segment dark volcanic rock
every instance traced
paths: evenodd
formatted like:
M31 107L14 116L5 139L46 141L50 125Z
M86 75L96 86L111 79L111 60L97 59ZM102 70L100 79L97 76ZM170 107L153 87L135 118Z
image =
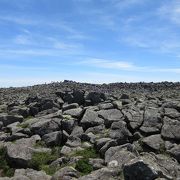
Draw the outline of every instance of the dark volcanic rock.
M171 139L179 141L180 139L180 121L173 119L171 119L167 117L164 118L164 123L162 128L161 135L166 139Z
M104 119L105 120L104 122L105 126L109 128L113 122L119 121L123 120L123 115L120 110L114 109L110 109L108 110L102 110L98 111L98 116Z
M23 120L23 116L8 115L6 114L0 114L0 122L2 122L4 126L6 126L15 122L22 122Z
M145 110L144 117L144 121L140 129L143 133L147 135L150 134L156 133L160 133L162 125L162 121L161 114L160 114L158 109L154 108L149 108Z
M104 120L103 119L98 117L98 113L94 111L90 110L86 110L86 111L81 121L81 124L84 129L88 129L89 127L93 127L104 123Z
M60 179L64 180L68 179L85 180L122 180L143 180L166 179L171 180L180 179L180 106L180 83L172 83L168 82L156 83L120 83L104 84L100 85L96 84L81 83L65 80L67 81L19 88L0 88L0 177L15 171L13 178L5 177L0 178L0 179L15 180L51 180ZM37 156L33 156L35 152Z

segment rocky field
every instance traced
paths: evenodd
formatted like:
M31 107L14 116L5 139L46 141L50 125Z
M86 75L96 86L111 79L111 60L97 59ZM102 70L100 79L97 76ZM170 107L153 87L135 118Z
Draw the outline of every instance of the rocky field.
M167 82L159 83L118 83L97 85L97 84L78 83L71 81L63 81L65 82L38 85L30 87L14 88L0 88L0 180L109 180L152 180L157 179L166 180L180 180L180 83L171 83Z

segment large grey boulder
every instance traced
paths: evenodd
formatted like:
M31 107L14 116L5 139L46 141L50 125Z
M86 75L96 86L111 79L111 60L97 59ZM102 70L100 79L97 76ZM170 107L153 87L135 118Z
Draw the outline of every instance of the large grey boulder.
M115 106L111 103L107 103L103 102L105 103L100 103L98 106L100 110L102 110L113 109L114 107Z
M64 115L69 115L75 118L80 118L81 117L83 113L83 109L81 107L77 107L79 108L70 109L63 112Z
M173 119L171 119L167 117L165 117L164 120L164 122L161 133L162 137L166 139L170 139L179 141L180 139L180 121Z
M147 163L148 162L141 160L143 159L132 159L134 160L130 161L124 165L123 172L124 172L124 176L125 180L153 180L157 178L158 178L158 172L155 170L153 164L152 166Z
M136 155L133 151L133 146L130 144L126 144L121 146L110 147L105 153L105 164L106 162L108 166L113 162L111 161L115 162L114 161L116 162L116 166L120 168L121 169L123 165L136 157Z
M145 147L149 147L150 149L151 151L151 149L157 151L161 151L165 150L165 144L163 140L164 139L162 139L160 134L156 135L153 135L146 137L142 139L143 144L147 146Z
M131 129L135 130L137 129L142 125L143 121L143 117L144 111L140 111L140 110L136 108L132 108L130 109L126 109L122 111L124 114L126 119L129 124L129 125L131 128Z
M149 108L145 110L144 117L144 121L140 129L143 133L147 134L147 135L155 133L160 133L162 125L162 121L161 114L160 114L158 109L154 108Z
M72 103L70 104L64 104L62 108L63 111L66 111L72 109L78 108L80 106L76 103Z
M62 144L63 142L62 132L60 131L55 131L57 132L48 133L50 134L45 134L42 138L42 139L45 143L47 146L57 146Z
M74 103L78 103L80 105L84 104L85 100L84 97L84 93L86 93L82 90L73 90L73 101Z
M113 139L116 139L120 145L121 144L122 144L129 141L129 140L132 136L131 132L127 129L127 124L123 121L118 121L120 122L115 122L111 125L111 129L109 133L109 137Z
M66 143L67 146L72 147L77 147L81 146L81 139L77 137L71 136L68 138L68 141Z
M88 128L85 132L86 134L90 132L94 133L95 134L99 134L105 130L105 128L104 124L101 124L101 125Z
M49 133L56 131L58 131L62 128L60 128L61 124L61 119L59 118L50 118L44 117L46 118L41 117L43 118L37 118L37 120L29 126L30 130L35 134L37 134L41 136L42 136Z
M76 126L73 128L73 132L72 130L71 136L75 136L81 138L81 137L84 132L83 128L79 126Z
M104 93L96 92L90 92L86 94L85 95L85 102L87 103L88 101L88 105L93 105L97 104L106 100L106 97Z
M109 141L113 139L110 138L99 138L101 139L97 139L95 143L95 147L98 151Z
M84 130L89 129L87 128L97 126L104 123L104 120L98 117L98 113L94 111L90 110L86 110L86 111L81 121L81 124Z
M30 161L31 160L34 149L34 145L35 145L37 141L41 140L40 136L36 135L35 135L30 138L23 138L18 140L14 143L9 143L6 145L7 153L7 158L10 164L14 167L21 167L23 168L28 166L28 164Z
M70 166L69 166L62 168L59 170L53 175L51 180L70 180L75 178L75 179L79 177L80 176L77 170Z
M51 176L47 175L44 171L37 171L32 169L26 168L28 169L16 169L14 175L14 177L10 179L13 180L51 180Z
M142 156L136 158L126 163L123 168L124 176L125 180L150 180L152 179L153 180L157 178L164 178L169 180L178 179L179 179L180 175L180 167L178 163L173 159L172 159L167 156L158 154L159 155L155 155L154 153L143 153Z
M28 117L30 114L30 109L27 107L16 106L14 107L13 108L9 113L13 115L18 115L16 114L21 115L25 118Z
M180 145L175 145L174 147L167 151L180 163Z
M164 108L164 115L168 117L173 119L177 119L180 120L180 115L179 111L175 110L177 109L171 108Z
M70 117L64 117L64 118L61 122L61 126L63 130L64 130L68 133L69 133L70 135L73 130L75 126L76 124L77 126L77 122L74 118Z
M89 160L89 164L93 166L93 170L97 170L103 168L105 164L103 159L97 158L90 158Z
M0 114L0 122L2 122L4 126L6 126L13 123L18 122L22 122L23 120L23 116L17 115L12 115L4 114Z
M110 109L108 110L102 110L98 111L98 113L99 117L103 118L105 121L104 120L105 126L109 128L113 122L122 121L123 119L123 115L120 110L116 109Z
M119 180L119 171L113 168L109 168L105 167L106 168L102 168L98 170L92 172L88 175L83 176L78 179L79 180L112 180L110 179L115 180Z
M107 142L106 143L106 144L102 146L100 150L99 151L99 152L103 158L105 153L110 147L117 146L118 144L116 140L111 140Z

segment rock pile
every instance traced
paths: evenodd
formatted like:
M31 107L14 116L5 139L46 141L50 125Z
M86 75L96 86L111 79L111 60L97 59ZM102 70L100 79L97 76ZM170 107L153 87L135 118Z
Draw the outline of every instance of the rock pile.
M180 106L179 84L164 83L152 84L143 83L135 84L122 84L98 85L82 84L69 81L62 83L55 83L24 88L18 88L0 89L0 180L47 180L65 180L69 179L86 180L107 180L111 179L118 180L129 180L180 179ZM168 88L173 86L175 89Z

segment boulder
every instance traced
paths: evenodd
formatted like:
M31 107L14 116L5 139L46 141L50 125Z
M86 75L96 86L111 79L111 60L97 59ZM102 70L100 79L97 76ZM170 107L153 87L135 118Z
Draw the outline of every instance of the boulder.
M123 121L118 121L120 122L115 122L111 125L111 129L109 133L109 137L113 139L116 139L120 145L121 144L122 144L129 141L129 140L132 136L131 132L127 129L127 126L125 122Z
M72 109L78 108L80 106L76 103L72 103L70 104L64 104L62 108L63 111L66 111Z
M115 106L111 103L100 103L98 106L100 110L102 110L113 109L114 107Z
M59 170L53 175L51 180L64 180L68 179L66 180L70 179L69 180L74 178L78 178L80 176L77 170L76 170L72 167L70 166L68 167L69 166L62 168Z
M10 180L51 180L51 176L47 175L44 171L37 171L32 169L26 168L28 169L16 169L15 172L14 177Z
M180 120L180 114L176 109L172 108L164 108L164 115L172 119L176 119Z
M83 109L79 107L79 108L70 109L63 112L64 115L69 115L75 118L80 118L81 117L83 113Z
M167 118L169 117L165 117L164 120L164 121L161 133L162 137L166 139L175 140L179 141L180 139L180 121L173 119Z
M149 108L145 110L144 115L144 121L140 129L144 134L149 135L156 133L160 133L162 125L162 121L161 114L160 114L158 109L154 108Z
M88 175L83 176L78 179L79 180L108 180L112 179L115 180L119 180L119 171L115 169L104 167L106 168L102 168L92 172Z
M133 153L133 146L130 144L126 144L121 146L110 147L105 153L105 164L106 162L108 166L111 165L112 160L113 161L117 161L117 162L116 166L120 168L118 169L121 169L123 165L136 157L135 153Z
M84 132L83 128L79 126L76 126L73 128L73 132L72 130L71 136L75 136L81 138L81 137Z
M22 122L23 120L23 116L13 115L4 114L0 114L0 122L2 122L4 126L6 126L15 122Z
M98 134L104 131L105 129L105 128L104 124L101 124L101 125L88 128L85 132L86 134L90 132L95 133L93 134Z
M29 163L32 157L33 149L33 148L37 141L39 141L41 138L37 135L35 135L30 138L24 138L17 140L15 143L11 143L7 144L6 148L7 150L7 157L10 164L14 167L28 167L28 163Z
M102 157L104 157L105 152L111 147L119 145L118 144L116 140L111 140L107 142L106 143L106 144L102 146L100 150L99 151Z
M97 159L91 158L89 160L89 164L93 166L93 170L97 170L103 168L105 164L103 159L95 158Z
M66 143L67 146L72 147L76 147L81 146L81 139L77 137L71 136L69 136L68 141Z
M72 132L74 128L77 123L74 118L70 117L64 117L62 121L61 122L61 126L63 130L65 130L68 134L72 134L70 133Z
M97 139L95 143L95 147L98 152L108 141L113 140L110 138L99 138L101 139Z
M84 130L89 129L87 128L97 126L104 123L104 120L98 117L98 113L94 111L90 110L86 110L86 111L81 121L81 124Z
M180 163L180 145L175 145L174 147L167 151Z
M104 93L96 92L89 92L89 93L85 95L85 99L86 103L88 100L90 104L88 105L93 105L97 104L106 100L106 97Z
M160 151L164 151L165 149L165 144L163 140L164 139L162 139L160 134L156 135L152 135L142 139L143 144L147 147L151 149L149 150Z
M84 91L82 90L73 90L73 101L74 103L78 103L79 105L83 105L85 101L84 96Z
M134 108L130 108L132 109L126 109L122 111L125 116L126 121L128 122L130 127L132 130L136 130L142 125L143 121L143 116L144 112L139 110L140 109Z
M180 167L178 163L172 159L164 155L156 155L152 153L143 153L141 157L138 157L126 163L123 168L124 178L130 180L147 180L159 178L172 179L178 179L180 176L180 171L179 167Z
M62 136L62 132L60 131L55 131L57 132L48 133L50 134L45 134L42 138L42 139L45 143L47 146L57 146L63 144Z
M120 110L114 109L111 109L107 110L102 110L98 111L98 116L104 119L104 123L107 128L109 128L113 122L122 121L123 119L123 115Z
M58 131L62 128L60 128L61 124L61 119L57 118L46 118L48 117L44 118L43 117L41 118L37 118L37 120L34 124L33 122L30 126L30 130L35 134L39 134L38 135L42 136L49 133L56 131Z

